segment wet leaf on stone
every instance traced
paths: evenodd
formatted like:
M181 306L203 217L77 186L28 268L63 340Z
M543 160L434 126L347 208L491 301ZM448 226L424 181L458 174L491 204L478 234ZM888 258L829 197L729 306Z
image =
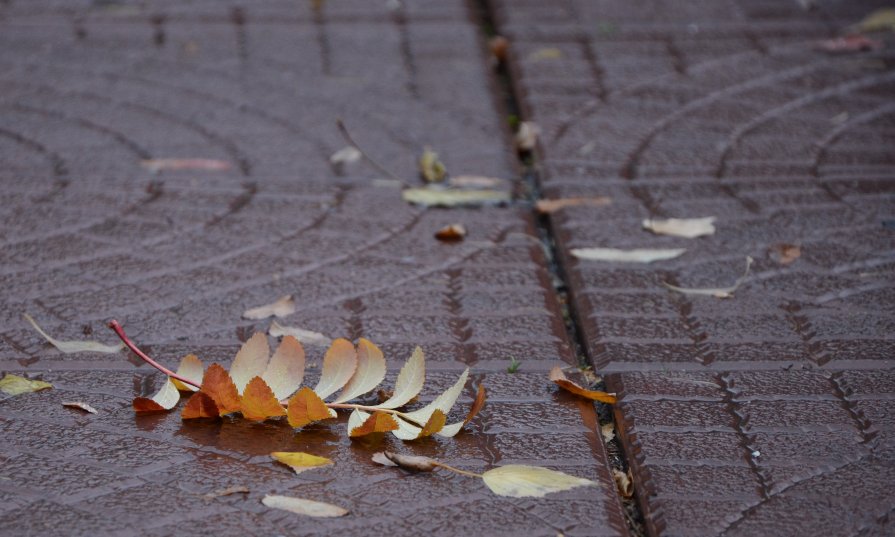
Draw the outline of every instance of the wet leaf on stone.
M220 415L223 415L239 411L240 407L239 391L236 386L229 373L221 366L215 363L206 370L199 393L203 393L211 397L218 409Z
M193 170L216 171L225 171L231 169L231 164L226 161L212 159L192 158L183 159L177 158L165 158L161 159L150 159L141 161L141 166L154 173L161 171Z
M313 390L321 399L325 399L330 395L343 388L354 375L358 365L357 353L354 346L347 339L340 338L335 340L325 354L322 367L321 376L316 386Z
M61 352L66 354L84 352L109 353L116 353L124 349L124 344L112 345L108 345L93 341L64 341L53 338L42 329L31 316L27 314L22 315L41 336Z
M579 197L573 198L543 199L539 200L535 203L535 207L538 212L542 214L551 214L567 207L585 206L594 207L602 207L611 204L611 198L604 196L597 196L595 197Z
M385 359L381 350L367 339L360 338L357 345L357 367L354 374L345 386L340 394L333 402L342 403L359 397L373 390L384 380L387 368Z
M180 398L179 391L172 381L171 377L166 377L166 381L160 390L152 398L138 397L133 400L133 409L138 413L142 413L166 411L172 409L178 402Z
M62 405L65 407L78 409L92 414L97 414L98 412L94 407L84 402L77 402L71 401L69 402L62 402Z
M392 461L386 456L384 452L376 452L372 457L373 462L383 466L398 467L398 465Z
M464 225L460 224L452 224L440 228L434 235L436 239L445 242L456 242L461 241L467 236L467 231Z
M194 382L198 385L200 384L204 375L204 366L199 358L193 354L189 354L183 358L176 372L178 375ZM180 381L175 378L171 378L174 385L181 391L189 391L193 392L198 391L198 388Z
M396 466L409 470L420 472L431 472L439 466L438 462L433 459L427 457L401 454L389 451L386 451L381 454ZM375 457L373 461L378 461Z
M256 376L249 382L240 398L240 405L243 416L247 419L255 421L262 421L271 418L285 416L287 411L279 402L273 391L261 377Z
M622 262L651 263L655 261L668 260L678 257L684 253L687 249L634 249L626 250L620 249L595 247L597 248L576 248L571 250L572 255L583 260Z
M642 220L643 228L659 235L664 235L687 238L695 238L714 234L715 230L714 223L717 217L711 216L712 217L691 218L649 219Z
M673 291L687 295L704 296L709 296L723 299L733 297L733 293L739 288L746 279L750 271L753 260L751 257L747 257L745 270L742 276L737 279L734 285L728 287L708 288L685 288L672 285L665 282L661 282L665 287Z
M287 408L287 415L288 423L294 428L300 428L314 422L337 417L335 411L327 407L325 403L314 391L307 387L304 387L299 390L290 398Z
M450 438L460 432L465 425L472 421L485 405L487 397L485 388L482 384L478 386L477 394L464 421L444 426L437 434L440 436Z
M441 207L450 207L468 205L473 206L505 203L510 201L510 194L504 191L490 190L464 190L437 188L409 188L402 191L402 197L406 202L424 206Z
M439 159L438 153L434 152L431 148L426 147L419 159L419 167L420 173L424 180L429 183L435 183L443 181L447 175L447 171L445 166Z
M300 328L283 325L274 320L272 322L268 332L272 336L276 337L287 336L292 336L305 345L329 346L332 342L332 339L320 333Z
M560 366L556 366L549 372L549 379L563 389L571 393L593 400L605 403L612 404L617 401L615 394L601 391L589 390L574 382L567 378Z
M298 474L311 469L322 467L335 464L330 459L303 452L274 452L269 455L279 462L290 467Z
M386 401L378 405L377 408L386 409L392 409L399 408L405 405L418 395L422 388L425 381L425 359L423 351L420 347L416 347L411 356L402 368L397 378L393 395Z
M282 400L288 397L298 389L303 381L306 363L304 350L300 342L292 336L287 335L283 338L265 370L262 377L271 389L278 400Z
M629 498L633 496L633 479L632 481L630 470L626 473L614 468L611 471L619 493L623 498Z
M187 402L182 411L181 416L183 420L198 419L208 419L206 418L216 419L220 417L221 413L214 400L211 396L206 393L200 391L193 394Z
M535 123L526 121L519 124L514 140L517 151L524 153L532 151L536 146L538 137L540 134L540 129Z
M301 515L315 517L339 517L348 514L348 510L332 504L294 497L275 495L267 495L261 500L265 506L287 511Z
M595 482L545 468L525 465L506 465L484 472L481 477L490 490L496 494L509 497L542 497L550 493L563 491L582 486L597 486Z
M249 381L254 377L263 375L267 368L270 355L270 351L266 336L262 333L255 333L245 342L237 353L230 367L229 375L237 389L238 393L242 393Z
M276 300L275 302L246 310L243 314L243 318L247 319L256 320L264 319L272 316L279 317L284 317L290 315L295 312L296 306L292 295L284 295Z
M52 384L39 380L32 380L16 375L7 373L0 381L0 391L9 395L13 396L52 388Z
M411 412L404 413L401 417L421 425L426 424L429 420L435 410L439 410L445 415L449 414L465 386L470 370L466 368L457 381L430 403L422 408Z
M348 425L349 437L355 438L375 433L383 433L398 430L398 424L392 416L384 412L377 411L371 414L355 409L349 417Z

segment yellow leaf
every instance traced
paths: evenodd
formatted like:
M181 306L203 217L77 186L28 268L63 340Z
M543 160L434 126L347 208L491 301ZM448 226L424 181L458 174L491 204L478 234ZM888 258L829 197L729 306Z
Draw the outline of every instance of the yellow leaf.
M239 393L242 393L249 381L254 377L263 375L268 365L270 354L267 338L263 333L256 333L244 343L238 352L231 365L229 374Z
M262 377L271 389L278 400L285 399L300 387L304 376L305 366L305 354L301 343L295 338L291 336L285 336L270 361Z
M240 399L240 404L242 413L245 418L256 421L262 421L272 417L277 417L286 415L286 411L275 396L273 391L261 377L254 377L248 384L243 394Z
M287 416L289 424L295 428L300 428L308 424L313 422L336 417L336 413L332 410L328 408L324 402L314 391L307 387L303 387L290 398L287 410Z
M456 242L461 241L466 237L467 233L466 227L461 224L452 224L443 227L436 231L434 235L436 239L446 242Z
M446 168L439 158L438 154L428 147L426 147L419 160L419 167L422 177L428 182L439 182L443 181L447 174Z
M468 378L469 370L470 369L466 368L456 383L449 388L429 404L422 408L415 411L403 414L403 417L418 424L425 424L436 409L440 410L443 414L447 415L451 410L462 391Z
M219 418L221 414L213 398L202 390L192 395L183 409L181 416L183 420L209 418Z
M334 464L330 459L302 452L272 452L271 457L281 463L291 467L297 474L307 470Z
M124 348L124 344L120 343L116 345L107 345L94 341L62 341L53 338L42 329L31 316L27 314L22 315L41 336L56 348L63 353L95 352L98 353L114 353L118 352Z
M325 354L320 378L317 385L313 390L322 400L345 386L354 374L357 368L357 353L353 345L344 338L336 339Z
M196 355L190 354L183 358L176 372L179 375L190 380L194 381L197 385L201 384L204 373L204 366ZM172 378L174 385L181 391L199 391L196 387L182 382L176 379Z
M436 409L432 414L429 419L423 427L418 437L416 438L421 438L430 436L442 430L446 421L446 416L440 409Z
M498 495L512 497L542 497L550 493L563 491L582 486L597 486L595 482L556 471L540 467L521 465L506 465L485 472L482 476L485 483L491 491Z
M616 394L599 391L589 390L568 379L559 366L555 366L549 373L549 379L565 390L577 395L593 400L611 404L617 402Z
M460 190L437 188L409 188L402 191L402 197L406 202L425 206L442 207L450 207L464 205L476 205L505 203L511 201L509 192L493 190Z
M255 320L264 319L271 316L282 317L288 316L295 312L296 307L292 295L284 295L272 303L247 310L243 313L243 318Z
M205 373L199 393L203 393L211 397L219 411L220 415L236 412L240 410L239 392L231 377L225 369L218 364L212 364Z
M165 383L159 391L152 398L138 397L133 400L133 407L136 412L141 413L166 411L171 409L176 405L180 398L179 391L172 381L171 377L166 377Z
M382 433L398 429L398 424L392 416L386 413L377 411L371 415L356 409L349 418L348 428L350 437L354 438L367 435L374 433Z
M6 374L0 381L0 391L13 396L52 388L52 384L39 380L32 380L19 376L11 374Z
M388 409L394 409L405 405L421 391L425 380L425 359L423 351L420 347L416 347L414 351L401 370L397 378L393 395L386 401L378 405L377 408Z
M267 495L262 499L262 503L266 506L291 512L296 514L314 517L337 517L349 514L346 509L331 504L300 498L275 495Z
M358 341L357 350L357 370L345 386L338 398L333 402L338 403L345 402L365 394L377 387L384 379L387 367L382 351L371 342L363 338Z

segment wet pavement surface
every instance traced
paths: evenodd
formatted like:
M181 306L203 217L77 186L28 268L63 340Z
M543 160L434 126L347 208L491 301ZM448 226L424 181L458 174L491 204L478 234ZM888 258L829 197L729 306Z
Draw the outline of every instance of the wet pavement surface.
M0 370L49 380L55 389L0 400L0 533L11 535L337 534L630 535L641 530L627 525L594 406L557 392L545 377L551 365L576 363L578 342L621 400L613 412L647 535L883 535L892 533L895 471L895 234L895 163L891 149L895 133L895 48L833 56L815 46L879 6L873 2L688 1L491 1L493 29L510 39L510 76L525 118L542 127L535 173L542 197L610 196L611 206L566 208L540 220L531 209L487 49L480 5L462 0L285 2L0 1ZM156 390L164 377L129 355L59 354L20 318L27 311L58 339L114 340L104 322L115 316L146 351L171 367L187 352L228 366L241 342L270 322L242 320L242 311L293 293L299 309L281 322L336 337L369 338L382 347L390 364L387 386L415 345L424 346L430 373L422 399L434 398L468 365L473 375L458 407L469 403L479 383L489 388L489 403L466 434L418 443L350 441L341 422L295 433L283 423L182 423L178 413L134 417L130 399ZM416 158L426 144L436 148L452 174L503 177L519 200L502 208L426 210L402 202L399 188L363 161L334 170L328 156L346 145L335 125L341 117L363 149L409 182L417 182ZM408 475L374 466L368 457L385 446L477 471L508 463L539 464L596 480L599 485L535 499L495 498L479 481L449 474ZM571 248L688 248L681 258L638 266L576 260ZM352 511L344 519L308 519L270 510L258 502L268 492L332 502ZM653 235L641 229L642 218L717 216L716 235L691 240ZM307 451L334 459L335 466L298 475L268 459L271 451ZM212 158L230 163L229 170L151 171L141 161L167 158ZM728 287L742 274L746 256L755 258L751 273L731 299L674 294L661 281L684 287ZM447 245L432 238L436 229L458 221L470 230L466 241ZM568 328L555 284L568 287L576 330ZM552 232L560 269L556 275L540 240ZM204 494L236 484L252 492L208 500ZM67 400L87 401L100 411L90 416L61 406ZM802 255L787 265L780 261L781 245L798 246ZM319 364L324 348L308 347L310 362ZM512 356L523 362L519 373L505 372Z

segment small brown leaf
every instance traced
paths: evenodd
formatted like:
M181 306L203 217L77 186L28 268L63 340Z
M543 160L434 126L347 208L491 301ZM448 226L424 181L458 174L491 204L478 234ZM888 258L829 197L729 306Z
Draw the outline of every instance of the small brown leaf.
M589 390L568 379L560 366L556 366L549 372L549 379L565 390L585 398L611 404L615 403L617 399L614 393L610 393L599 391Z
M398 465L392 461L386 456L384 452L376 452L372 457L372 461L380 465L385 466L394 467L398 467Z
M295 312L296 306L292 295L283 295L274 302L269 304L246 310L243 314L243 318L254 320L264 319L271 316L282 317L288 316Z
M502 36L493 36L489 42L489 49L493 57L500 62L505 62L508 56L509 40Z
M181 416L183 420L194 419L200 419L209 418L216 419L220 417L221 413L213 398L205 392L200 391L193 394L187 402L182 411Z
M629 498L633 496L633 481L631 475L630 470L626 473L620 471L620 470L613 468L612 471L613 477L616 483L619 494L625 498Z
M440 409L436 409L422 428L417 438L422 438L430 436L442 430L446 422L446 416Z
M440 464L433 459L426 457L400 454L389 451L382 452L386 458L398 466L404 469L421 472L430 472L436 469Z
M781 243L770 246L769 251L770 255L773 260L782 265L789 265L801 256L801 248L797 245Z
M511 198L509 192L494 190L463 190L425 187L427 188L410 188L402 190L402 197L406 202L429 207L443 207L491 205L509 202Z
M439 158L438 154L428 147L426 147L419 160L419 166L420 174L426 182L431 183L440 182L444 180L447 174L446 168Z
M586 197L547 199L538 200L535 205L536 210L542 214L550 214L567 207L581 206L602 207L611 204L611 198L604 196L598 196L594 197Z
M96 414L99 412L95 408L88 404L84 402L63 402L62 405L66 407L79 409L92 414Z
M445 242L454 242L461 241L465 238L467 231L465 227L461 224L452 224L439 229L435 234L435 238Z
M250 493L250 488L243 486L231 486L213 491L202 496L206 499L212 499L220 497L228 496L233 494L242 493Z

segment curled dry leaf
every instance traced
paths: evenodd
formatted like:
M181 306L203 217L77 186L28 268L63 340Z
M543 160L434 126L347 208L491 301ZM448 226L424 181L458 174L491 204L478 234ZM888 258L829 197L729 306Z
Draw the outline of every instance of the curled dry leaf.
M384 452L376 452L372 457L373 462L383 466L396 467L399 466L386 456Z
M428 147L426 147L419 159L419 167L420 173L424 180L429 183L434 183L443 181L447 174L446 168L439 158L438 154Z
M206 499L212 499L220 497L228 496L233 494L242 493L250 493L250 488L243 486L233 486L225 488L217 489L202 496Z
M7 374L0 380L0 391L9 395L13 396L52 388L52 384L38 380L31 380L17 375Z
M31 316L27 314L22 315L41 336L61 352L65 354L83 352L110 353L117 353L124 348L123 342L117 345L107 345L94 341L62 341L53 338L42 329Z
M616 403L617 399L614 393L609 393L601 391L589 390L568 379L560 366L556 366L549 372L549 379L560 387L569 392L589 399L610 404Z
M438 462L433 459L427 457L401 454L389 451L382 452L386 459L390 461L395 465L408 470L423 472L430 472L439 466Z
M467 229L461 224L453 224L440 228L434 235L436 239L446 242L456 242L461 241L467 236Z
M649 219L643 220L642 224L644 229L651 231L656 234L673 236L687 238L695 238L714 234L715 230L714 223L717 217L711 216L712 217L692 218L673 218L661 220Z
M402 197L406 202L425 206L440 207L450 207L468 205L481 205L505 203L511 201L509 192L494 190L461 190L437 188L409 188L402 191Z
M166 377L166 381L162 387L152 398L138 397L133 400L133 409L138 413L142 413L166 411L172 409L178 402L180 398L179 391L172 381L171 377Z
M356 371L358 364L357 353L354 346L345 339L342 338L335 340L324 356L321 376L316 386L313 390L322 400L339 390L348 383Z
M197 356L193 354L189 354L183 358L176 372L177 374L200 385L204 374L204 366ZM179 391L198 391L197 387L187 384L172 377L172 381Z
M437 433L441 431L445 425L446 421L446 414L439 409L436 409L431 415L428 420L421 429L420 433L418 434L417 439L427 437Z
M665 282L661 282L665 287L673 291L688 295L703 296L709 296L723 299L732 297L734 292L739 288L748 276L754 259L747 257L745 270L742 276L737 279L734 285L728 287L710 288L685 288L672 285Z
M780 243L774 245L769 248L769 253L772 259L778 263L785 266L791 264L802 255L800 246L791 244Z
M231 164L226 161L211 159L194 158L190 159L168 158L162 159L150 159L141 161L141 166L154 173L161 171L193 170L216 171L225 171L231 169Z
M633 496L633 481L631 477L630 470L626 473L614 468L611 471L619 493L623 498L629 498Z
M375 433L381 433L398 430L398 424L392 416L384 412L377 411L371 414L355 409L349 417L348 425L349 435L352 438L364 436Z
M655 261L672 259L678 257L684 253L687 249L636 249L626 250L611 248L576 248L571 250L572 255L580 259L587 260L621 262L651 263Z
M522 152L528 152L533 150L536 146L538 137L540 133L540 129L535 123L526 121L519 124L514 140L517 151Z
M561 198L557 199L545 199L539 200L535 203L535 207L538 212L542 214L550 214L567 207L583 206L598 207L602 207L611 204L611 198L604 196L597 196L595 197Z
M261 377L256 376L249 382L240 398L240 406L243 417L250 420L261 421L274 417L286 416L286 410L279 402L273 391Z
M422 389L425 379L425 359L423 351L420 347L416 347L414 351L401 370L397 378L393 395L385 402L378 405L377 408L386 409L395 409L404 406L417 396Z
M287 408L287 415L288 423L294 428L300 428L314 422L337 417L335 411L327 407L325 403L314 391L307 387L304 387L299 390L290 398Z
M253 320L258 320L267 318L272 316L283 317L290 315L295 312L296 306L292 295L284 295L272 303L247 310L243 313L243 318Z
M545 468L525 465L507 465L484 472L481 477L490 490L496 494L509 497L542 497L550 493L563 491L582 486L597 486L595 482Z
M62 406L70 408L74 408L93 414L97 414L98 412L94 407L84 402L62 402Z
M308 345L330 346L332 342L332 339L320 333L295 327L281 325L275 320L272 322L268 332L272 336L276 337L287 336L291 336L295 338L303 344Z
M331 504L300 498L276 495L266 495L262 500L263 504L268 507L279 509L306 516L317 517L340 517L349 513L346 509Z
M214 419L219 418L221 414L213 398L206 393L200 391L193 394L187 402L182 411L181 416L183 420L196 419L205 419L209 418Z
M385 378L387 367L382 351L367 339L361 338L358 342L356 354L357 358L357 366L356 371L343 389L341 393L333 402L342 403L361 396L375 389Z
M298 474L308 470L334 464L332 460L330 459L303 452L273 452L270 456L277 461L290 467Z
M451 176L447 183L454 188L463 188L486 189L499 187L507 183L504 179L481 176L459 175L461 176Z

